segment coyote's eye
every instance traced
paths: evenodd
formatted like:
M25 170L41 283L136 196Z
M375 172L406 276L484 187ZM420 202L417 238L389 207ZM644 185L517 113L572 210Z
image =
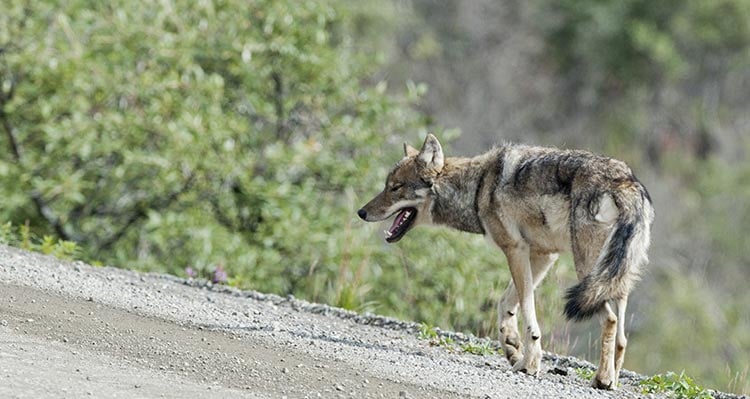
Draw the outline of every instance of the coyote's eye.
M391 187L390 191L393 192L398 191L402 186L403 188L403 184L395 184Z

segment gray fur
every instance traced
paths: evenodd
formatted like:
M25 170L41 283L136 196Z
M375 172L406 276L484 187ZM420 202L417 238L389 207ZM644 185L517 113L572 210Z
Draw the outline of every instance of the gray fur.
M654 215L649 194L627 165L621 161L587 152L509 144L495 148L484 154L470 158L445 157L435 136L429 135L420 151L405 145L405 156L389 174L385 189L360 210L360 216L369 221L381 220L406 207L417 209L415 223L443 225L471 233L483 234L504 251L514 279L499 304L501 337L506 355L516 369L536 374L541 356L540 333L533 304L533 290L561 251L572 251L580 283L568 290L565 312L569 319L581 320L596 315L602 316L603 340L617 341L617 354L607 345L602 346L602 362L594 380L596 387L614 388L625 347L624 333L614 334L617 318L610 305L615 302L623 315L630 291L647 259L651 225ZM520 342L516 319L519 305L527 326L524 343Z

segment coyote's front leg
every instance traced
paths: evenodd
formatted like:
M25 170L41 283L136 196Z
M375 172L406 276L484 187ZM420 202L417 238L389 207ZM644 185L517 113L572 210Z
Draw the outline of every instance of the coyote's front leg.
M518 294L512 279L511 282L498 303L498 321L501 344L506 357L512 366L522 359L523 347L518 330L517 317L519 302ZM532 251L530 258L530 264L532 272L534 289L542 281L551 267L558 258L558 253L551 253Z
M512 278L520 304L520 308L526 327L524 334L523 351L523 358L514 364L513 370L525 372L535 376L540 370L542 353L541 346L541 331L536 318L534 300L534 278L530 261L530 249L527 243L520 241L510 245L506 245L502 248L506 255L510 268Z

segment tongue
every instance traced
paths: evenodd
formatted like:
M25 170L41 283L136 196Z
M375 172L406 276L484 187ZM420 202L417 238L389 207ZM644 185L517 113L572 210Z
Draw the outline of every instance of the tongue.
M399 212L399 213L394 220L394 221L392 225L389 230L389 233L394 234L398 228L400 223L402 222L406 215L407 210L403 210Z

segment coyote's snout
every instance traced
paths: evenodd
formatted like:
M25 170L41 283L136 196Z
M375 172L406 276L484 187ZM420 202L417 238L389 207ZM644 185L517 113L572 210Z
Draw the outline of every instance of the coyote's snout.
M392 225L386 232L386 241L394 243L418 224L445 225L459 230L486 235L504 252L509 263L512 280L498 304L500 340L506 356L515 369L534 374L539 373L541 358L541 333L535 314L533 291L556 260L559 252L572 251L579 283L567 291L565 313L569 319L582 320L597 315L602 325L601 362L592 383L595 387L609 389L616 388L627 342L624 331L625 312L629 293L647 259L651 225L654 215L648 192L624 162L586 152L516 145L505 145L473 158L445 158L440 143L433 135L428 135L421 150L404 145L404 156L389 173L384 190L358 211L359 217L370 222L384 220L395 215ZM519 307L527 329L521 341L516 317Z

